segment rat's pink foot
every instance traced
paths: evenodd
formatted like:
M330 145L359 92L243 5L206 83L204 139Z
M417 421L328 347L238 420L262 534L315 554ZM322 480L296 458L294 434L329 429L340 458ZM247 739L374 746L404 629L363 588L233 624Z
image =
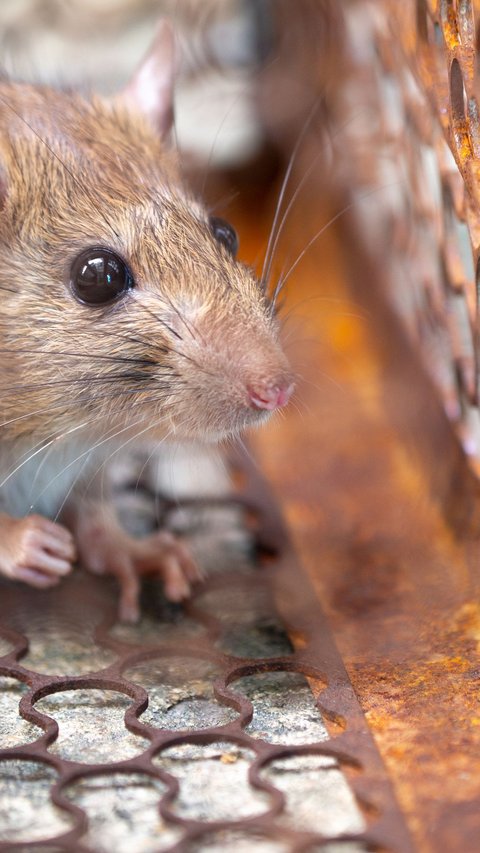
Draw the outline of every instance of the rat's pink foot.
M117 576L120 586L119 618L125 622L137 622L140 616L139 604L140 580L142 576L156 576L163 581L165 596L171 601L178 602L190 596L193 583L202 579L201 573L186 547L171 534L167 532L156 532L142 539L134 539L126 535L112 518L104 514L101 519L90 516L81 520L77 534L77 540L80 560L87 569L97 574L108 574Z
M39 588L46 588L56 585L63 576L69 573L76 558L76 551L72 535L64 526L37 515L33 515L19 519L0 514L0 573L14 580L19 580Z
M192 591L192 585L203 579L201 571L193 559L187 547L174 536L168 532L159 531L139 540L132 540L132 558L136 576L158 576L163 582L165 597L172 602L179 602L189 597ZM137 593L129 578L125 578L122 584L120 607L120 616L128 621L137 620L139 616L138 608Z

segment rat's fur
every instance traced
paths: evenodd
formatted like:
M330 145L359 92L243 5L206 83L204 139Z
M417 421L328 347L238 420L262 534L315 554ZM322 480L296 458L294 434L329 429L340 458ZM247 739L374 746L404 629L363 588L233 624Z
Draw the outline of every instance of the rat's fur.
M177 159L148 115L136 111L132 91L111 101L5 82L0 85L0 292L0 349L3 366L0 458L3 504L11 516L25 514L30 508L32 470L44 457L42 479L51 480L48 500L41 509L54 518L76 477L86 474L89 450L98 468L98 459L113 452L107 438L116 434L121 443L152 428L156 436L176 435L211 440L230 435L262 419L266 413L252 405L248 390L290 385L289 367L278 343L278 329L268 300L252 272L234 260L212 235L206 210L190 197L182 185ZM74 297L69 281L71 266L79 252L96 245L110 249L127 261L136 286L117 302L104 306L84 306ZM49 448L22 465L22 461L45 445Z

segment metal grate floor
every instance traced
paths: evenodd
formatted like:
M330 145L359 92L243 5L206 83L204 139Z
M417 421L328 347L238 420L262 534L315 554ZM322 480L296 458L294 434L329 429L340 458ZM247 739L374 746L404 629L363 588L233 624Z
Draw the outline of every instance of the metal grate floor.
M409 843L378 756L344 670L307 581L299 569L274 512L252 507L247 489L230 499L189 499L181 510L174 502L160 501L172 528L180 526L210 575L184 610L165 603L154 584L144 589L143 619L136 627L115 624L115 591L109 582L77 572L58 589L45 594L3 581L1 598L0 721L0 850L83 851L231 850L360 852L396 838L392 849L409 849ZM155 500L145 489L140 495L137 528L151 515ZM130 508L134 493L124 492Z

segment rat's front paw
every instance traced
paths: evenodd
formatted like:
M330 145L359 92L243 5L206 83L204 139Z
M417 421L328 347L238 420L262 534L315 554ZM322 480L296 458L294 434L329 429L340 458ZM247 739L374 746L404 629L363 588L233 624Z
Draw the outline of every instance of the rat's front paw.
M20 519L13 518L5 515L0 517L0 572L13 580L19 580L39 588L45 588L53 586L59 582L60 578L69 573L76 558L76 551L71 533L61 525L37 515L33 515Z
M135 540L136 550L135 561L137 569L141 575L157 575L162 578L166 598L173 602L178 602L186 598L190 595L193 584L203 579L203 574L191 555L189 549L171 533L159 531L141 540Z
M103 521L93 520L82 529L82 536L77 539L82 564L93 573L114 575L118 580L120 587L119 618L125 622L137 622L140 616L139 602L140 588L140 577L145 576L156 576L162 581L166 597L171 601L179 602L190 595L194 583L202 579L202 574L185 546L168 532L158 532L141 539L129 538L117 525L104 518Z

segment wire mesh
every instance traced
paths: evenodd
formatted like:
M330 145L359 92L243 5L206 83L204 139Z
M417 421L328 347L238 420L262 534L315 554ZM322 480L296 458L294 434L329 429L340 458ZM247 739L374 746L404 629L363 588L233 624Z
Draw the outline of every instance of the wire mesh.
M348 3L345 54L352 64L341 96L343 120L348 119L339 136L349 156L347 165L344 157L342 178L354 197L357 227L380 264L386 289L439 391L449 418L455 423L464 448L477 468L480 455L480 421L478 409L478 261L480 248L479 167L480 145L478 99L478 32L480 5L469 0L412 0L402 4L387 1L378 3L368 1Z

